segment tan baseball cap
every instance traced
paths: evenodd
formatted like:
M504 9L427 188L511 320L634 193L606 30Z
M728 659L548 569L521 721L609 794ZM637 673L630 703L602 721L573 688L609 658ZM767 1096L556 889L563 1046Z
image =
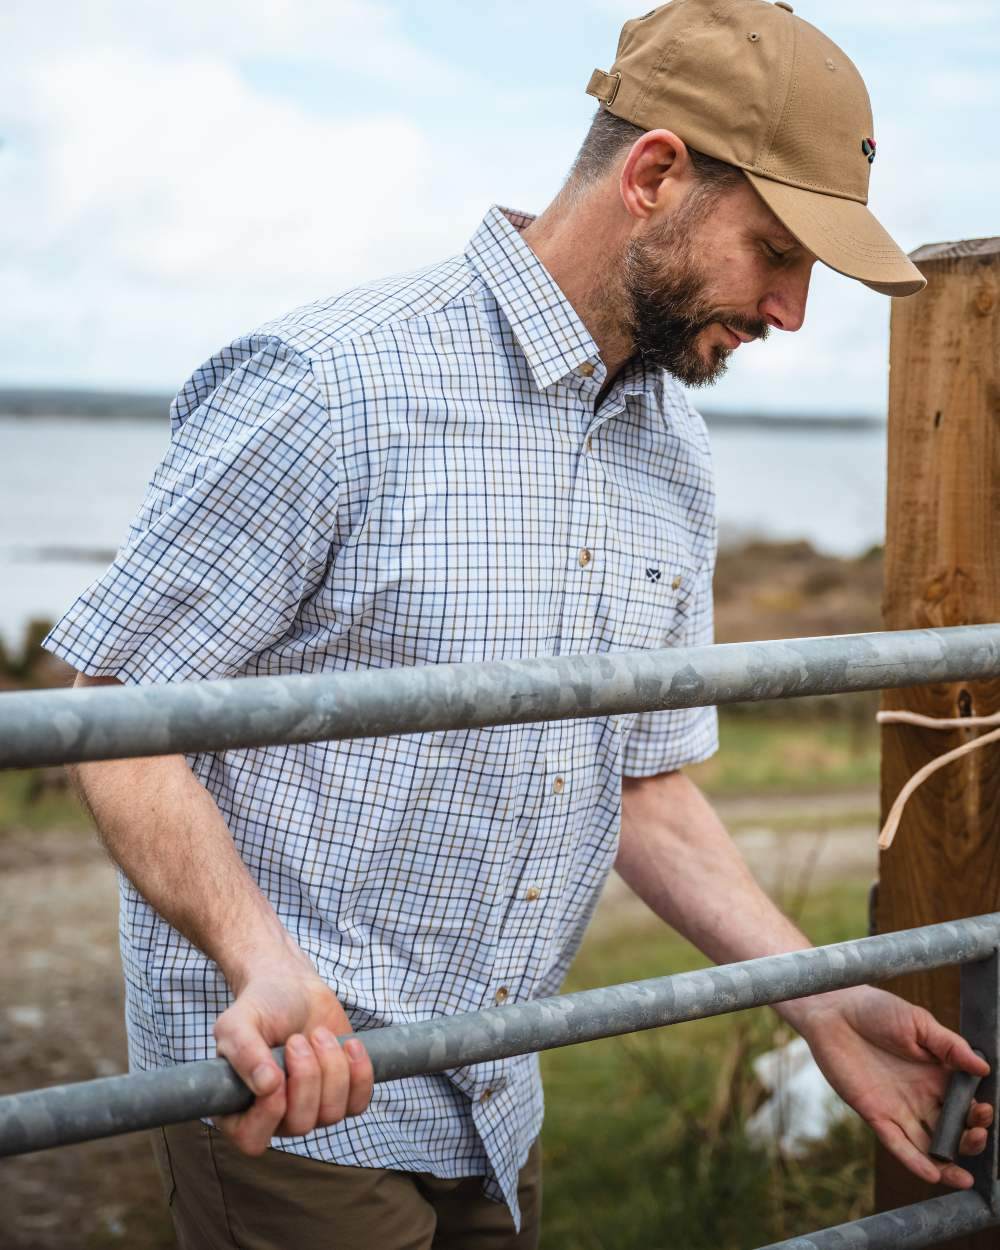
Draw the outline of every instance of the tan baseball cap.
M672 0L647 14L624 23L611 71L594 70L586 90L610 112L646 130L669 128L695 150L742 168L757 192L798 241L830 267L890 296L913 295L927 282L867 207L870 168L876 151L870 102L862 77L847 55L820 31L793 13L792 5L780 0Z

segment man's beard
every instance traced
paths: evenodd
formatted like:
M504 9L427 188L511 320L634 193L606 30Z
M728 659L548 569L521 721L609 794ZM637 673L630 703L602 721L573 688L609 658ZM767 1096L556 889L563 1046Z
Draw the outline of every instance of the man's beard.
M734 313L722 315L706 298L707 280L696 263L691 238L693 227L706 216L711 204L704 201L687 204L649 236L630 238L623 251L622 280L626 319L634 342L634 350L647 367L662 368L688 386L703 387L718 381L727 369L732 349L712 344L706 357L695 341L710 323L719 322L757 338L766 338L770 328L764 320Z

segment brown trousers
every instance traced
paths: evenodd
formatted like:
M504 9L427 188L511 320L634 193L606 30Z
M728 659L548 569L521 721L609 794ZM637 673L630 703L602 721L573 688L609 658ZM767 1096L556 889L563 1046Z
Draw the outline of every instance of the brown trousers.
M482 1195L480 1177L442 1179L427 1173L410 1173L321 1162L273 1149L256 1158L242 1154L218 1131L197 1121L153 1131L152 1142L177 1234L179 1250L534 1250L538 1246L541 1203L541 1154L537 1139L520 1174L518 1190L522 1216L521 1233L515 1233L509 1208Z

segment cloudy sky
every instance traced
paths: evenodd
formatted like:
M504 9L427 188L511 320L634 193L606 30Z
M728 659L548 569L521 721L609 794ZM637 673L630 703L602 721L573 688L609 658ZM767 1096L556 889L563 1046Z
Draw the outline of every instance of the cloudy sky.
M593 67L610 68L621 22L646 10L641 0L506 0L502 5L456 5L449 0L184 0L138 5L133 0L5 0L0 15L5 61L0 96L0 385L75 385L172 391L216 347L283 310L373 277L415 268L460 251L490 203L540 211L557 189L594 111L583 89ZM872 93L878 153L872 176L872 205L903 246L1000 233L1000 150L994 126L1000 111L1000 0L798 0L796 12L828 32L860 66ZM697 396L703 406L770 411L882 412L885 406L889 300L818 266L804 330L742 349L722 384Z

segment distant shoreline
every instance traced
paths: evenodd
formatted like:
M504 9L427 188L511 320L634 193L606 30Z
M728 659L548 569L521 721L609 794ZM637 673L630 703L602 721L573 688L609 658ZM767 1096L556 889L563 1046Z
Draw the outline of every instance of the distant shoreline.
M51 388L0 388L0 416L42 420L48 418L119 419L166 419L173 395L152 393ZM834 432L883 431L887 423L883 417L861 414L776 414L757 412L733 412L699 408L709 427L715 429L763 428L774 431L802 432L830 431Z
M141 392L27 388L0 388L0 415L28 418L165 418L172 399L172 395Z

